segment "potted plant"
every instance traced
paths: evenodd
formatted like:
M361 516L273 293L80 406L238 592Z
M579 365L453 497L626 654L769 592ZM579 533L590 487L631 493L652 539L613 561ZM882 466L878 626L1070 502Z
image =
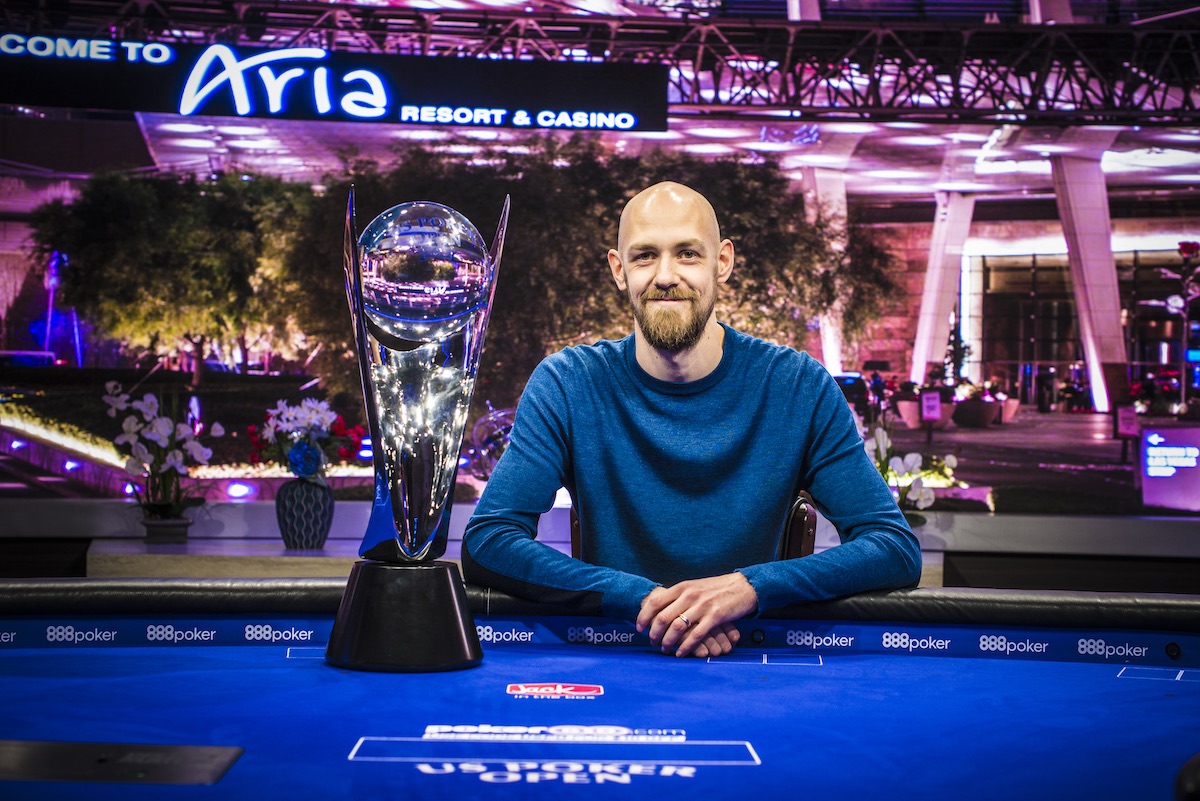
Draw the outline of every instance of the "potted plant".
M335 497L325 478L330 463L352 459L361 446L365 430L360 426L348 427L342 417L331 410L326 401L307 398L295 406L282 401L268 411L263 426L250 426L248 430L252 450L251 463L273 462L286 468L295 478L280 487L276 495L276 516L286 548L300 550L323 548L332 524Z
M901 457L896 453L887 428L880 426L864 434L864 446L870 459L892 490L898 504L910 526L915 528L926 522L926 518L918 512L931 506L937 498L932 483L947 486L954 485L953 471L957 464L957 459L953 454L925 457L919 453L913 452Z
M955 404L952 417L955 424L965 428L984 428L999 421L1002 405L997 402L980 387L965 382L956 387L956 393L959 398Z
M188 474L188 461L207 466L213 451L202 443L206 436L219 437L225 433L220 423L213 423L206 432L202 423L175 419L175 410L162 415L162 405L156 395L147 392L140 400L133 400L116 381L106 383L106 393L102 398L108 405L108 415L115 418L119 412L132 411L122 421L122 433L114 438L114 443L126 456L125 471L133 478L132 491L141 509L148 542L184 542L192 520L184 514L185 510L203 504L203 499L188 492L182 481Z

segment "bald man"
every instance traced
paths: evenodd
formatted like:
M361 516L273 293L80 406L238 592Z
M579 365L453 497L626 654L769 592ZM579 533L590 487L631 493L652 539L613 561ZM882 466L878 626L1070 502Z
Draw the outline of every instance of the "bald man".
M635 322L630 337L567 349L546 359L532 374L519 405L509 445L499 462L464 533L462 561L466 579L521 597L574 606L582 614L601 614L633 621L664 653L703 657L727 655L738 642L737 621L770 608L916 584L922 567L919 547L890 491L867 456L845 398L825 369L808 355L747 336L716 320L717 285L727 283L734 266L734 244L721 236L715 211L702 194L670 181L642 190L622 210L617 245L606 254L613 280L630 301ZM775 561L787 511L797 489L807 489L838 531L841 545L802 559ZM575 559L534 540L540 515L550 509L560 486L569 491L581 523L581 559Z

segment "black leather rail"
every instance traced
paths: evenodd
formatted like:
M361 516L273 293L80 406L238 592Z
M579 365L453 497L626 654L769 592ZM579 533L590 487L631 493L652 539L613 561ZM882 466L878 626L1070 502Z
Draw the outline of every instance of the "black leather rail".
M920 623L1200 632L1200 596L1180 595L957 588L921 588L886 592L874 592L837 600L798 605L771 612L763 617L785 619L881 621ZM50 578L46 579L0 579L0 617L55 615L273 614L334 615L341 599L346 579L329 578L199 579L114 579ZM477 615L546 616L574 614L570 609L523 601L490 589L467 586L469 608Z

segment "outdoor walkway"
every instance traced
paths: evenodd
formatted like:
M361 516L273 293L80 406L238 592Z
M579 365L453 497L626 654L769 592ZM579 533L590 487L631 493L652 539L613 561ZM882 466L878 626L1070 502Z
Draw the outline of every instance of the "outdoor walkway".
M1140 492L1135 483L1138 442L1130 441L1123 462L1121 440L1113 438L1113 418L1106 414L1043 413L1023 408L1012 422L978 429L953 426L933 433L931 444L926 442L926 431L906 429L901 422L891 428L896 451L943 455L951 452L958 457L955 477L972 485L997 487L997 512L1142 514Z

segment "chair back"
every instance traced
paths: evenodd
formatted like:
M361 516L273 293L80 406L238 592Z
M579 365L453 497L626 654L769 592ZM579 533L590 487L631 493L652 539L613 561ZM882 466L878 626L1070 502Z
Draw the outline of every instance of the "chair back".
M814 552L817 521L817 512L812 496L806 491L800 489L794 499L785 522L778 555L778 559L790 559L808 556Z

